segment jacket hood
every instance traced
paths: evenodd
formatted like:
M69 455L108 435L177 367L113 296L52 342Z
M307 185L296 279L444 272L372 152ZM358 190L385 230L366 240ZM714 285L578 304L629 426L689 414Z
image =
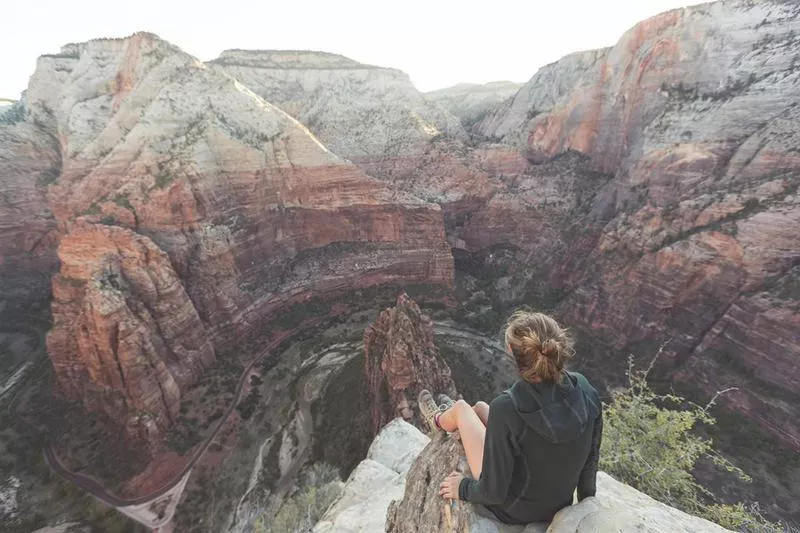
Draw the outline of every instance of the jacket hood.
M576 439L592 424L600 412L599 398L594 390L583 377L570 373L565 373L561 383L540 383L534 384L519 380L507 391L517 412L525 424L547 440L554 443L568 442Z

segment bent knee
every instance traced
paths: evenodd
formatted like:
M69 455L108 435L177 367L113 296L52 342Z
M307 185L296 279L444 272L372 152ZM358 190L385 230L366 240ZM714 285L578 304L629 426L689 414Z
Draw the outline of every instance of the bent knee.
M461 399L458 399L453 406L454 409L461 410L468 409L472 409L472 408L465 400Z
M474 409L489 409L489 404L483 401L477 401L473 406Z

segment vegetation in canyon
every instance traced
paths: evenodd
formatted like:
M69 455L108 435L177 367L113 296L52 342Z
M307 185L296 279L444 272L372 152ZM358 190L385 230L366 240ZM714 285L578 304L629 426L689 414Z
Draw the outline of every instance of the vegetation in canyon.
M722 390L703 407L676 394L660 394L654 391L648 382L648 376L657 358L658 353L646 369L635 369L633 358L629 358L628 386L612 392L612 401L604 406L604 431L600 459L600 468L656 499L689 513L706 518L727 528L747 532L779 533L789 530L789 525L769 522L762 514L757 504L732 503L719 503L719 498L694 476L698 461L705 459L734 476L741 482L750 483L753 479L718 451L713 441L698 434L695 426L717 424L711 410Z

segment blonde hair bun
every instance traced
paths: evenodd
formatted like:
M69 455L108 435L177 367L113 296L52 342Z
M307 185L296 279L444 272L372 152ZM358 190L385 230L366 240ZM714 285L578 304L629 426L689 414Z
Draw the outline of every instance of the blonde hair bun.
M521 311L517 311L510 317L505 330L505 340L513 355L521 377L528 382L555 382L560 380L566 361L574 355L573 341L566 329L561 327L552 317L542 313Z

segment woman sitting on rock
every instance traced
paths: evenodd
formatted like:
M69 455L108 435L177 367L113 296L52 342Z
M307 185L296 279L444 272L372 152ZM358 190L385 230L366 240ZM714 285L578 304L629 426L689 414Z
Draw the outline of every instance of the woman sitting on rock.
M445 498L462 500L485 506L502 522L514 524L548 521L562 508L572 504L575 487L579 500L594 495L602 426L601 402L598 393L582 374L564 371L564 364L574 353L572 340L553 318L541 313L517 312L510 319L505 332L506 345L516 361L520 379L488 405L481 401L471 407L464 399L439 408L429 392L424 390L419 395L420 411L432 429L459 432L474 480L454 471L441 484L440 494Z

